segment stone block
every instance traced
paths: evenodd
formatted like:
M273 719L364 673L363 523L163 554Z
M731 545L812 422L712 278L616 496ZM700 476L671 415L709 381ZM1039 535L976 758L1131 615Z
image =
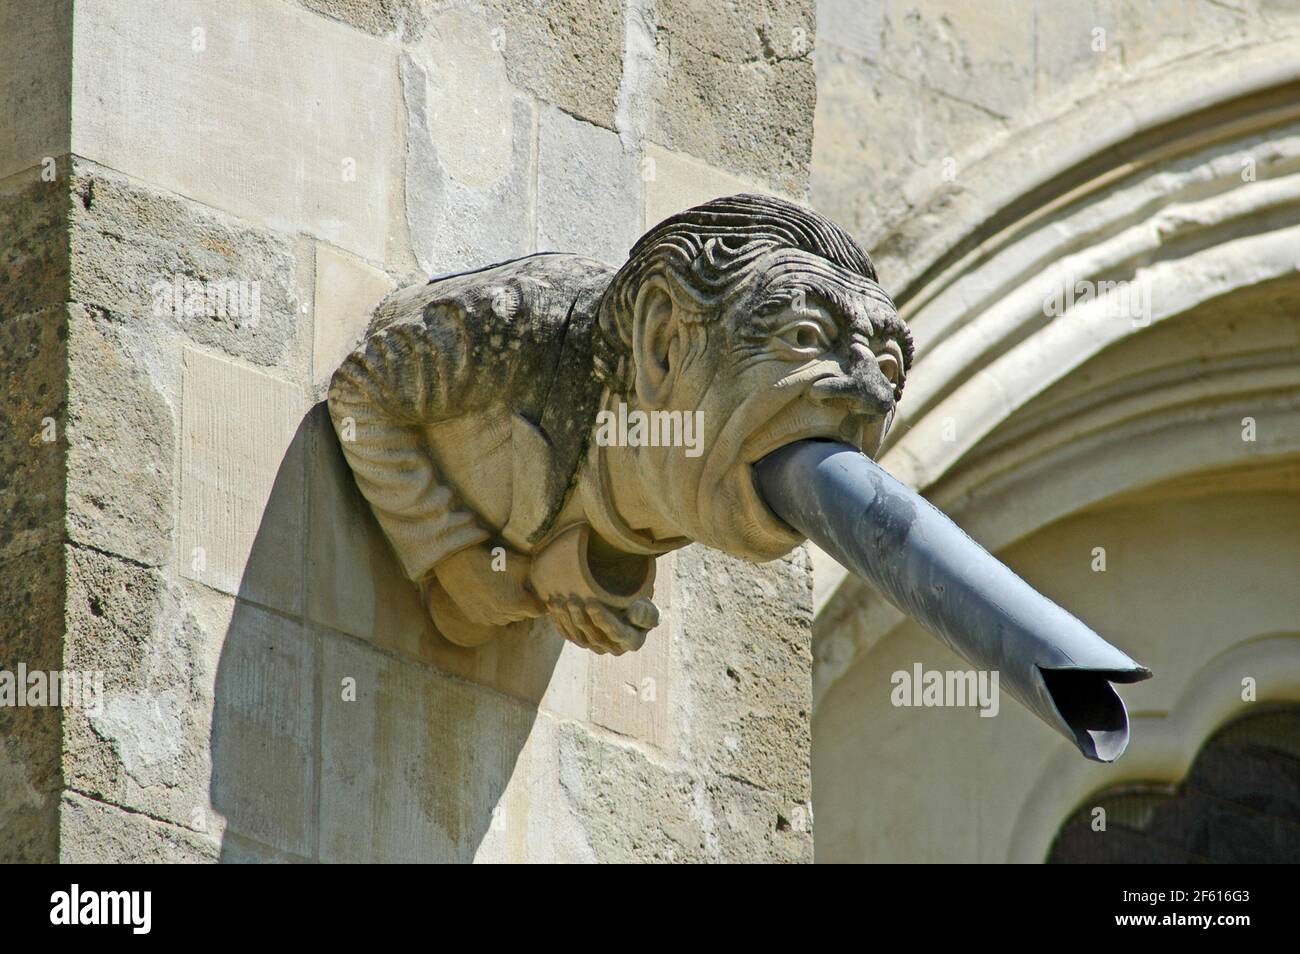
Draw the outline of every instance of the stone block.
M394 286L387 274L346 253L318 243L315 248L313 383L318 388L326 387L330 377L354 347L364 332L375 306Z
M1002 0L976 5L954 0L929 0L921 5L914 0L885 0L883 59L892 71L905 78L1006 118L1015 115L1032 106L1034 97L1035 7L1013 0Z
M554 107L545 109L540 116L537 182L537 249L545 251L565 251L586 255L617 266L623 264L632 245L641 234L642 166L634 152L625 151L620 138L614 133L579 120Z
M532 250L536 115L532 101L514 90L485 18L457 9L440 18L437 27L402 55L401 64L402 89L407 107L406 210L411 250L425 274L444 274L517 257Z
M307 615L315 622L413 658L432 662L433 627L423 608L416 587L408 581L349 470L323 404L316 405L307 417L311 448L308 459L309 501L307 540Z
M76 547L68 547L66 669L102 675L103 699L100 709L63 709L62 767L68 786L100 803L167 823L164 830L206 843L219 841L238 859L241 837L294 857L310 857L315 849L316 656L314 639L298 622L190 584L170 582L159 572ZM103 836L69 829L64 818L64 841L80 852L99 852ZM148 840L147 833L136 831L121 835Z
M770 792L739 781L652 758L644 750L613 737L597 735L574 723L560 723L553 728L554 742L540 749L532 767L533 776L542 779L558 777L568 813L582 822L583 845L595 861L606 863L661 862L807 862L813 860L808 805L791 803L787 793ZM562 851L566 846L557 844L552 851ZM507 827L514 815L506 814Z
M337 634L323 632L321 860L412 861L809 861L812 852L808 752L810 597L807 561L802 555L758 569L693 547L677 557L672 596L657 594L667 617L682 620L653 634L671 638L673 692L659 695L670 738L650 746L633 732L645 733L620 706L620 688L636 676L627 668L663 658L651 644L637 654L592 663L587 679L606 684L612 704L592 693L592 723L562 717ZM689 605L674 607L673 597L680 594Z
M1004 122L983 109L926 87L922 82L897 76L891 69L858 60L833 47L820 49L817 62L818 88L813 160L812 205L828 213L869 248L879 239L885 224L909 212L902 184L925 167L933 167L936 179L950 171L954 187L959 187L964 173L959 159L970 142L1003 129Z
M57 708L9 705L0 706L0 862L54 862L58 852L58 803L61 786L62 710ZM62 669L64 567L62 546L48 545L0 563L0 669L16 682L20 667L48 672Z
M644 110L644 115L628 116L630 122L644 128L650 139L671 149L699 157L714 166L752 178L788 195L803 196L807 185L812 146L812 123L817 95L812 53L816 24L815 3L748 0L722 6L695 0L659 0L653 5L654 41L653 71L641 93L629 97L630 110Z
M318 834L317 803L319 795L317 682L319 675L319 641L307 626L241 601L236 602L221 648L216 671L210 745L212 765L211 807L225 821L224 831L295 856L315 857Z
M178 550L182 574L228 593L293 614L303 611L304 544L305 430L301 427L307 404L300 388L224 359L187 348L184 357Z
M63 537L65 494L66 438L67 310L61 305L0 323L0 509L6 516L0 524L0 562L7 562L37 548L57 544Z
M810 738L812 639L811 566L802 547L786 558L755 566L702 547L694 546L679 552L675 591L682 635L673 643L674 685L670 706L676 752L709 776L732 778L779 796L788 806L807 805L811 797Z
M644 218L646 229L652 228L668 216L715 198L740 193L764 193L770 191L752 182L718 170L693 157L672 152L652 143L646 143L642 166L644 178Z
M426 638L421 655L439 670L492 689L563 717L585 720L589 717L590 706L592 654L565 641L550 621L542 617L523 634L504 636L476 649L460 647L448 641L433 628Z
M97 673L102 692L100 706L68 708L64 711L63 763L67 786L94 798L214 837L220 831L220 819L209 811L211 770L210 743L217 653L230 626L234 601L197 585L168 581L161 572L73 545L67 548L67 574L65 667L93 679Z
M490 34L503 54L511 83L583 120L613 130L623 62L624 42L624 16L620 0L549 0L545 3L524 3L517 0L488 0Z
M672 652L681 634L675 598L679 554L671 553L658 558L654 600L660 611L661 624L649 633L641 649L620 656L588 654L588 721L625 737L642 741L666 750L671 746L670 699L674 678Z
M10 0L0 6L0 93L0 114L6 118L0 126L0 179L41 163L45 157L62 157L70 151L69 99L72 55L72 0Z
M68 237L69 178L67 157L59 154L52 167L39 166L0 181L0 234L5 237L0 252L0 322L44 308L62 305L69 298ZM50 168L53 179L44 178Z
M560 772L562 740L567 733L576 732L586 737L589 730L575 722L558 720L541 712L533 722L516 758L508 783L492 808L489 823L472 849L475 863L593 863L599 858L599 849L591 843L590 819L581 815L568 790L570 779Z
M218 845L210 839L186 830L70 792L64 792L60 809L60 845L58 861L64 864L171 864L212 862L218 859Z
M688 801L678 801L679 785L668 780L675 775L637 743L554 715L483 687L469 684L333 634L326 634L322 686L322 861L448 861L577 862L621 857L613 843L606 849L592 839L606 827L636 829L617 843L623 848L636 843L643 830L655 832L666 807L686 818L692 810ZM623 780L604 780L629 758L636 766ZM644 838L645 850L629 849L627 857L649 861L651 838Z
M67 462L66 526L69 539L149 565L159 565L171 559L173 538L173 488L176 430L172 407L141 361L136 362L120 326L75 304L68 308L68 389L66 422Z
M149 327L154 338L172 342L181 337L257 364L282 366L293 364L302 344L308 293L293 245L282 236L165 192L148 188L94 164L76 160L73 172L71 214L72 300L107 312L132 328Z
M455 679L340 636L322 634L321 861L469 861L493 820L496 806L511 777L535 716L531 707L487 689Z
M289 4L241 0L89 0L78 4L73 30L72 99L72 151L80 156L282 232L307 232L371 260L383 261L389 237L389 203L395 189L400 104L394 46Z

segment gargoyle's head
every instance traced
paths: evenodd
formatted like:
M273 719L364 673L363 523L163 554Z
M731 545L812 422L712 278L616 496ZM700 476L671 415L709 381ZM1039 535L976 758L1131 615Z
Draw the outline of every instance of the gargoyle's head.
M642 447L638 470L642 494L681 535L750 560L776 558L800 540L770 512L757 493L750 465L777 448L800 439L822 437L849 442L874 456L886 434L912 358L911 336L881 286L867 254L847 233L817 213L777 198L740 194L706 203L665 220L641 238L611 283L601 304L598 365L610 388L631 406L646 411L702 412L702 453L692 457L678 448Z

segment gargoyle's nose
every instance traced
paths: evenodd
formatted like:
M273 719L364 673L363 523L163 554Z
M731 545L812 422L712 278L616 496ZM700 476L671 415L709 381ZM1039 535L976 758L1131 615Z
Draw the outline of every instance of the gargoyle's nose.
M873 363L862 362L855 365L851 371L818 379L809 388L808 395L813 402L821 406L834 408L851 416L877 420L882 419L894 406L893 386Z

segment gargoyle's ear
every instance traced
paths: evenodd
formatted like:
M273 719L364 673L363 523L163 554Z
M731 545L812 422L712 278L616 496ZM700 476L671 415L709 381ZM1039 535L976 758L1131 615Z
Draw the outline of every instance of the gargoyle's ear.
M664 405L672 392L679 366L681 343L678 337L677 309L663 279L659 277L651 277L642 283L634 304L632 348L636 371L635 390L641 401L652 407Z

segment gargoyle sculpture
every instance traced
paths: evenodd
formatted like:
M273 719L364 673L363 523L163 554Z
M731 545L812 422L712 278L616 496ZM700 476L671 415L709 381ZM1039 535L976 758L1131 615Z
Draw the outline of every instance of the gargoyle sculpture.
M871 461L883 440L912 360L912 341L865 252L847 233L820 215L774 197L739 195L710 202L666 219L641 238L619 270L573 254L543 253L399 290L380 305L361 345L333 375L329 412L357 483L441 633L461 645L477 645L548 613L567 640L600 653L638 649L659 615L650 600L656 555L696 541L753 562L775 559L810 537L978 665L1001 669L1012 692L1093 758L1116 758L1127 739L1127 714L1109 682L1142 679L1148 672L1037 593ZM940 527L951 533L938 553L925 545Z

